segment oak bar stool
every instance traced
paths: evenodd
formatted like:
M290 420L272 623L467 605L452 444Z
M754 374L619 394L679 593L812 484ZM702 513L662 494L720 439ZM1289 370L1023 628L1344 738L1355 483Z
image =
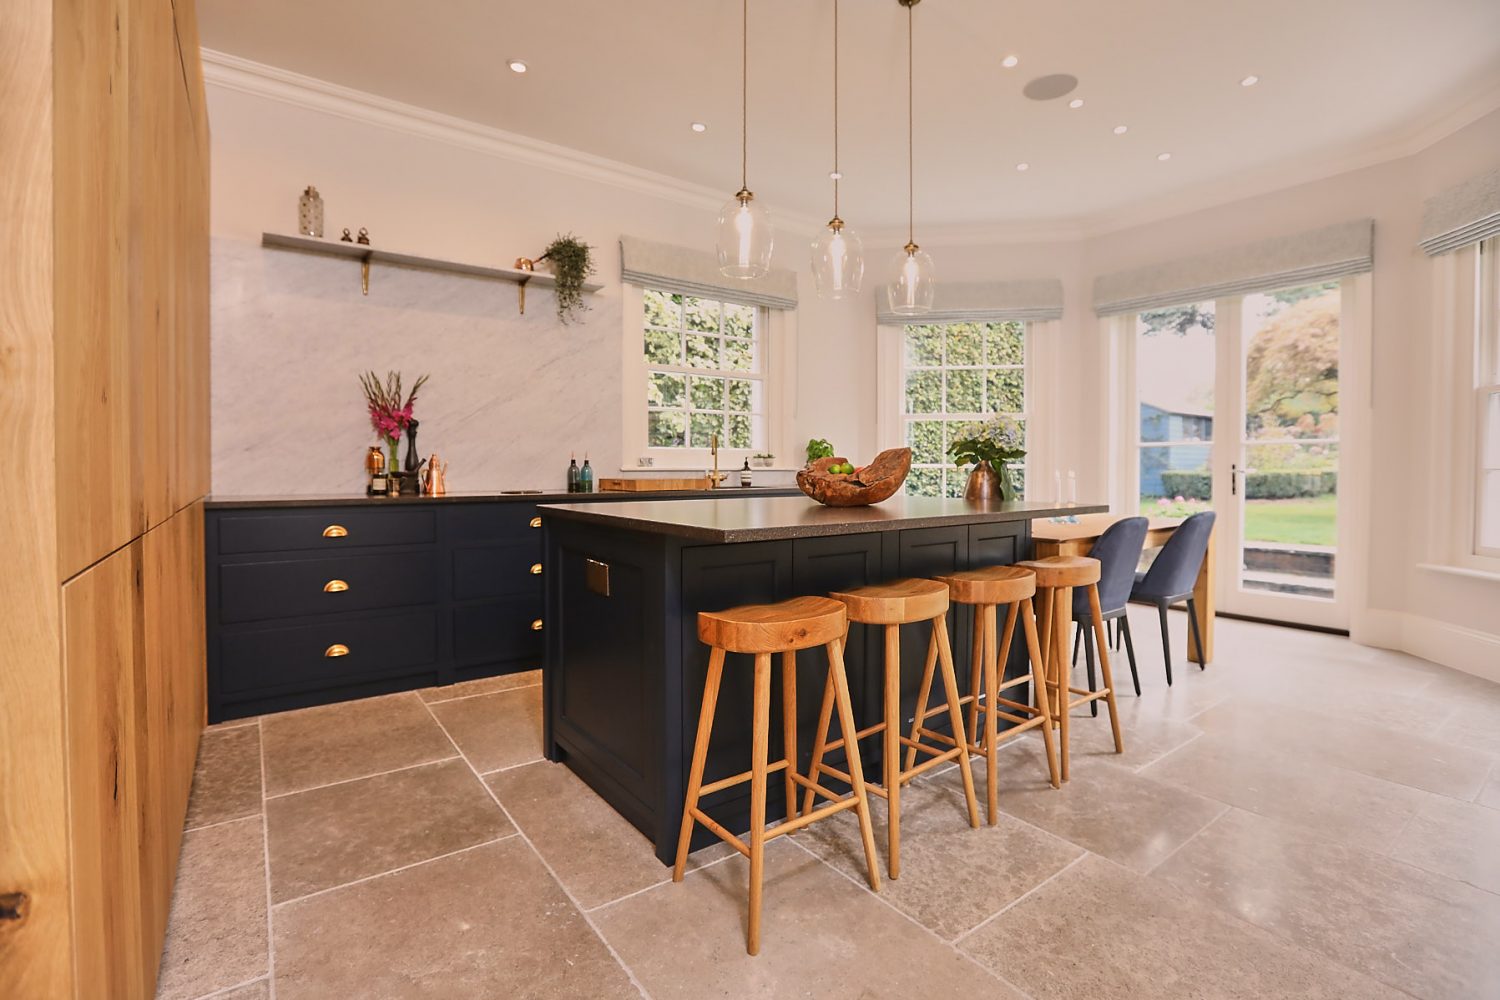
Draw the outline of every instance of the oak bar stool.
M1060 787L1058 761L1054 747L1046 677L1046 662L1041 653L1033 608L1037 577L1031 570L1016 566L998 566L938 576L949 588L951 603L975 606L975 617L971 658L972 692L961 700L968 706L968 740L970 752L987 758L987 813L990 826L998 822L997 758L1000 742L1040 726L1052 786ZM912 743L924 736L940 742L950 742L950 737L923 728L926 719L944 710L943 706L928 708L933 671L930 658L918 698L918 714L912 729ZM1031 673L1004 681L1003 674L1018 619L1022 622ZM1003 692L1028 683L1033 687L1030 705L1004 697ZM1003 637L996 643L997 606L1008 606ZM1000 718L1015 724L1002 735L997 728ZM986 720L982 741L978 727L981 710ZM908 749L907 768L912 766L917 748Z
M844 604L827 598L805 596L774 604L741 606L720 612L703 612L698 615L698 638L712 648L697 731L672 881L682 881L695 822L699 822L750 860L747 953L758 955L765 841L792 832L817 820L851 808L857 812L872 890L880 887L870 815L857 744L851 745L848 755L850 796L845 798L819 785L814 774L804 778L797 770L795 651L825 645L829 664L827 684L838 710L841 730L846 734L855 732L843 657L847 620ZM725 659L727 651L754 655L753 739L751 770L706 784L702 781ZM747 781L751 783L750 838L749 845L699 809L702 797ZM779 652L782 658L784 759L771 765L767 762L771 700L771 657ZM766 826L767 781L771 771L785 771L787 821L768 832ZM796 785L806 786L809 804L796 816ZM809 808L815 792L833 802L814 811Z
M960 700L947 631L948 586L933 580L907 579L830 594L847 608L849 622L884 626L885 661L883 721L847 737L852 727L844 726L844 738L832 743L827 742L831 692L826 688L808 776L816 781L820 771L847 782L850 776L823 762L827 753L844 746L852 764L857 758L857 741L877 733L883 734L883 778L879 787L869 786L869 793L885 797L888 803L888 872L891 879L899 878L900 816L900 787L922 773L949 760L959 759L971 827L979 826L977 803L968 762L968 743L958 741L950 748L936 747L902 736L899 626L929 621L932 628L925 671L931 674L935 662L940 664L951 724L955 733L963 732ZM901 744L930 755L928 760L914 766L901 767ZM811 790L804 801L804 812L812 806Z
M1063 781L1069 780L1070 746L1070 717L1072 709L1104 698L1108 708L1116 751L1123 754L1123 746L1097 584L1102 576L1099 560L1083 556L1053 556L1015 564L1035 572L1037 590L1040 598L1041 650L1047 664L1047 692L1051 701L1049 711L1059 729L1061 776ZM1072 606L1072 589L1086 587L1090 612L1090 622L1096 641L1103 687L1097 690L1073 687L1071 681L1071 664L1067 649Z

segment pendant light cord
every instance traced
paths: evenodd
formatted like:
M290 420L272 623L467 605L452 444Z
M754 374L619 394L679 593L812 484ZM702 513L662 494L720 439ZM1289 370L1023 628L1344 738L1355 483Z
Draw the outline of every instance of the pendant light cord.
M747 177L748 151L748 0L742 0L742 183L741 190L748 190Z
M832 0L833 8L833 164L834 182L833 186L834 204L834 219L839 218L839 184L840 180L839 151L839 35L838 0Z
M914 243L914 151L913 48L914 3L907 5L908 15L908 173L909 201L909 245Z

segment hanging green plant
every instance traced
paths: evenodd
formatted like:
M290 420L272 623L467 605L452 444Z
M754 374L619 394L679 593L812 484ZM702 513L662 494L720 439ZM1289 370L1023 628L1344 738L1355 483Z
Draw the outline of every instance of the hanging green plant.
M591 257L591 247L570 234L560 235L548 245L537 261L550 261L555 281L556 308L560 321L566 324L577 318L577 313L586 309L583 302L583 288L585 281L595 270Z

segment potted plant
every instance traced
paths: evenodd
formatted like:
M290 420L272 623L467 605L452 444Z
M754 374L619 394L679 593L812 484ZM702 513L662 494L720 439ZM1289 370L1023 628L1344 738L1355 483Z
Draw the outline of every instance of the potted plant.
M535 263L549 262L554 276L557 315L562 323L567 324L576 318L578 312L584 311L583 288L585 281L595 270L591 255L591 247L570 234L560 234L547 246Z
M754 453L750 459L752 466L759 468L768 469L772 467L774 462L774 455L769 453Z
M1018 421L1009 416L996 416L984 422L965 425L959 431L959 436L948 446L948 453L959 467L973 465L965 491L965 500L1004 500L1015 492L1010 480L1008 464L1025 457L1024 430Z
M372 428L389 449L389 470L394 475L399 474L398 447L403 432L413 423L413 408L418 392L429 378L426 374L418 378L410 391L403 397L402 375L390 371L383 382L371 371L360 375L360 381L365 395Z

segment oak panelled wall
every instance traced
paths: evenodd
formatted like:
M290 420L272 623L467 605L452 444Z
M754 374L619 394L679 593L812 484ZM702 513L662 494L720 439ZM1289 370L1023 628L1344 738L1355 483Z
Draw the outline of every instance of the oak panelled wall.
M205 718L203 499L208 487L208 132L192 0L8 0L0 6L0 244L0 446L12 467L0 544L8 565L0 583L0 994L19 997L150 998L154 993L197 742Z

